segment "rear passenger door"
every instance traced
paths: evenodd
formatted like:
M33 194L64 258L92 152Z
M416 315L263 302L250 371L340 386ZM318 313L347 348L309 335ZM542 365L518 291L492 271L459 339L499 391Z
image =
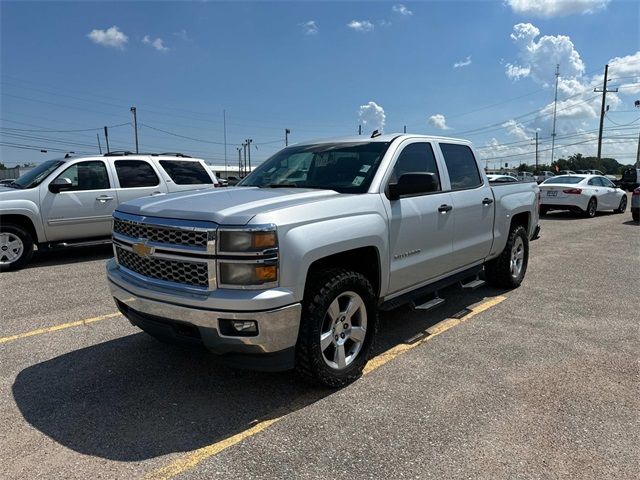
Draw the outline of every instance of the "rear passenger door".
M212 177L201 162L194 160L174 160L162 159L157 161L161 167L169 177L166 179L169 192L173 192L197 189L199 188L214 187L214 182Z
M167 186L161 179L155 167L148 161L139 159L114 160L114 167L117 184L117 188L118 204L131 200L142 197L167 193Z
M452 261L457 269L483 260L490 252L493 240L494 216L495 208L493 194L488 182L484 184L484 179L480 173L477 162L470 147L462 144L446 143L439 143L440 150L445 164L451 188L453 227L453 250ZM505 218L499 221L509 221Z
M392 171L388 174L386 184L396 182L403 173L434 173L438 186L436 191L424 194L410 195L394 200L389 200L387 196L382 197L389 216L390 268L390 293L398 292L415 286L442 275L448 271L451 260L453 222L449 211L441 207L451 204L451 194L443 191L441 174L431 142L409 141L402 144Z

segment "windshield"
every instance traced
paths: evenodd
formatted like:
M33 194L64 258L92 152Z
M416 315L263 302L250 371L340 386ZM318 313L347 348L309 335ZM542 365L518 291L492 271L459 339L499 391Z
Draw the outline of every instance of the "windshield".
M237 186L255 186L265 188L274 188L281 187L327 189L343 193L366 193L390 142L358 143L328 143L287 147L268 159L243 180Z
M17 186L20 188L33 188L39 185L51 172L64 163L64 159L55 159L46 161L22 175L13 182L12 186Z
M558 176L549 179L542 183L547 184L576 184L581 182L585 177L569 176Z

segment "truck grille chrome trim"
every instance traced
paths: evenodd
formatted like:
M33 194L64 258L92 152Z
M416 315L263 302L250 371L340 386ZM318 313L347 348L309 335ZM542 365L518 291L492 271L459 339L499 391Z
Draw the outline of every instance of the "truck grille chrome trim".
M140 224L116 218L114 217L113 232L135 239L145 239L157 243L162 243L195 247L200 247L204 250L206 249L209 236L207 231L199 231L179 229L174 229L166 227L159 227L154 225Z
M210 288L209 266L207 261L188 261L170 260L152 257L142 257L134 252L116 245L114 245L117 260L119 265L143 276L159 280L171 282L181 285L186 285L200 287L206 289Z

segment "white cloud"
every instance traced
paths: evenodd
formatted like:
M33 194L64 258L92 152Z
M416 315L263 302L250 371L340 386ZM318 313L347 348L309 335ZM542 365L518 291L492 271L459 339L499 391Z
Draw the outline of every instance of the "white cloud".
M397 4L392 7L393 12L397 13L404 16L409 16L413 15L413 12L406 7L405 5L401 4Z
M471 64L472 63L471 56L467 56L465 60L462 60L457 62L453 64L453 68L458 68L465 67Z
M315 21L313 20L309 20L309 21L301 23L300 25L303 29L305 35L315 35L319 33L319 28Z
M386 115L382 106L373 101L369 101L368 103L359 107L359 121L363 126L373 130L377 129L381 132L383 132L386 121Z
M515 13L549 18L574 14L589 14L599 10L605 9L610 0L506 0L506 4L511 7Z
M123 49L128 41L128 36L121 31L118 27L115 25L105 30L99 29L92 30L87 36L90 40L99 45L116 48Z
M367 20L353 20L347 24L348 27L356 31L361 32L370 32L374 30L374 24Z
M559 63L562 76L566 78L574 78L584 74L585 66L570 37L563 35L550 36L546 35L539 37L541 30L529 23L519 23L513 27L511 38L518 48L518 54L519 64L509 62L505 66L505 72L508 77L516 80L530 76L542 84L549 84L553 83L555 72L555 65Z
M165 46L162 39L161 38L157 38L153 40L147 35L145 35L142 40L142 44L148 45L160 52L165 52L169 51L169 48Z
M428 120L428 123L435 128L442 130L448 130L451 128L450 127L446 125L446 119L444 115L442 114L436 114L431 116L430 116Z
M506 128L508 134L514 137L519 140L527 140L531 138L524 125L519 123L512 119L502 124L502 127Z

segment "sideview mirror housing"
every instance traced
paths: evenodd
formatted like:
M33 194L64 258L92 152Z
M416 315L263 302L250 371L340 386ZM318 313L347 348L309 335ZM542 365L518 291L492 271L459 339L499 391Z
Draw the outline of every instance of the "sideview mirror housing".
M434 173L418 172L411 172L401 175L397 182L389 184L388 191L388 196L390 200L397 200L403 196L430 193L436 191L438 186Z
M56 194L61 192L61 191L70 189L72 187L72 183L70 179L65 177L58 177L51 182L48 187L49 191Z

